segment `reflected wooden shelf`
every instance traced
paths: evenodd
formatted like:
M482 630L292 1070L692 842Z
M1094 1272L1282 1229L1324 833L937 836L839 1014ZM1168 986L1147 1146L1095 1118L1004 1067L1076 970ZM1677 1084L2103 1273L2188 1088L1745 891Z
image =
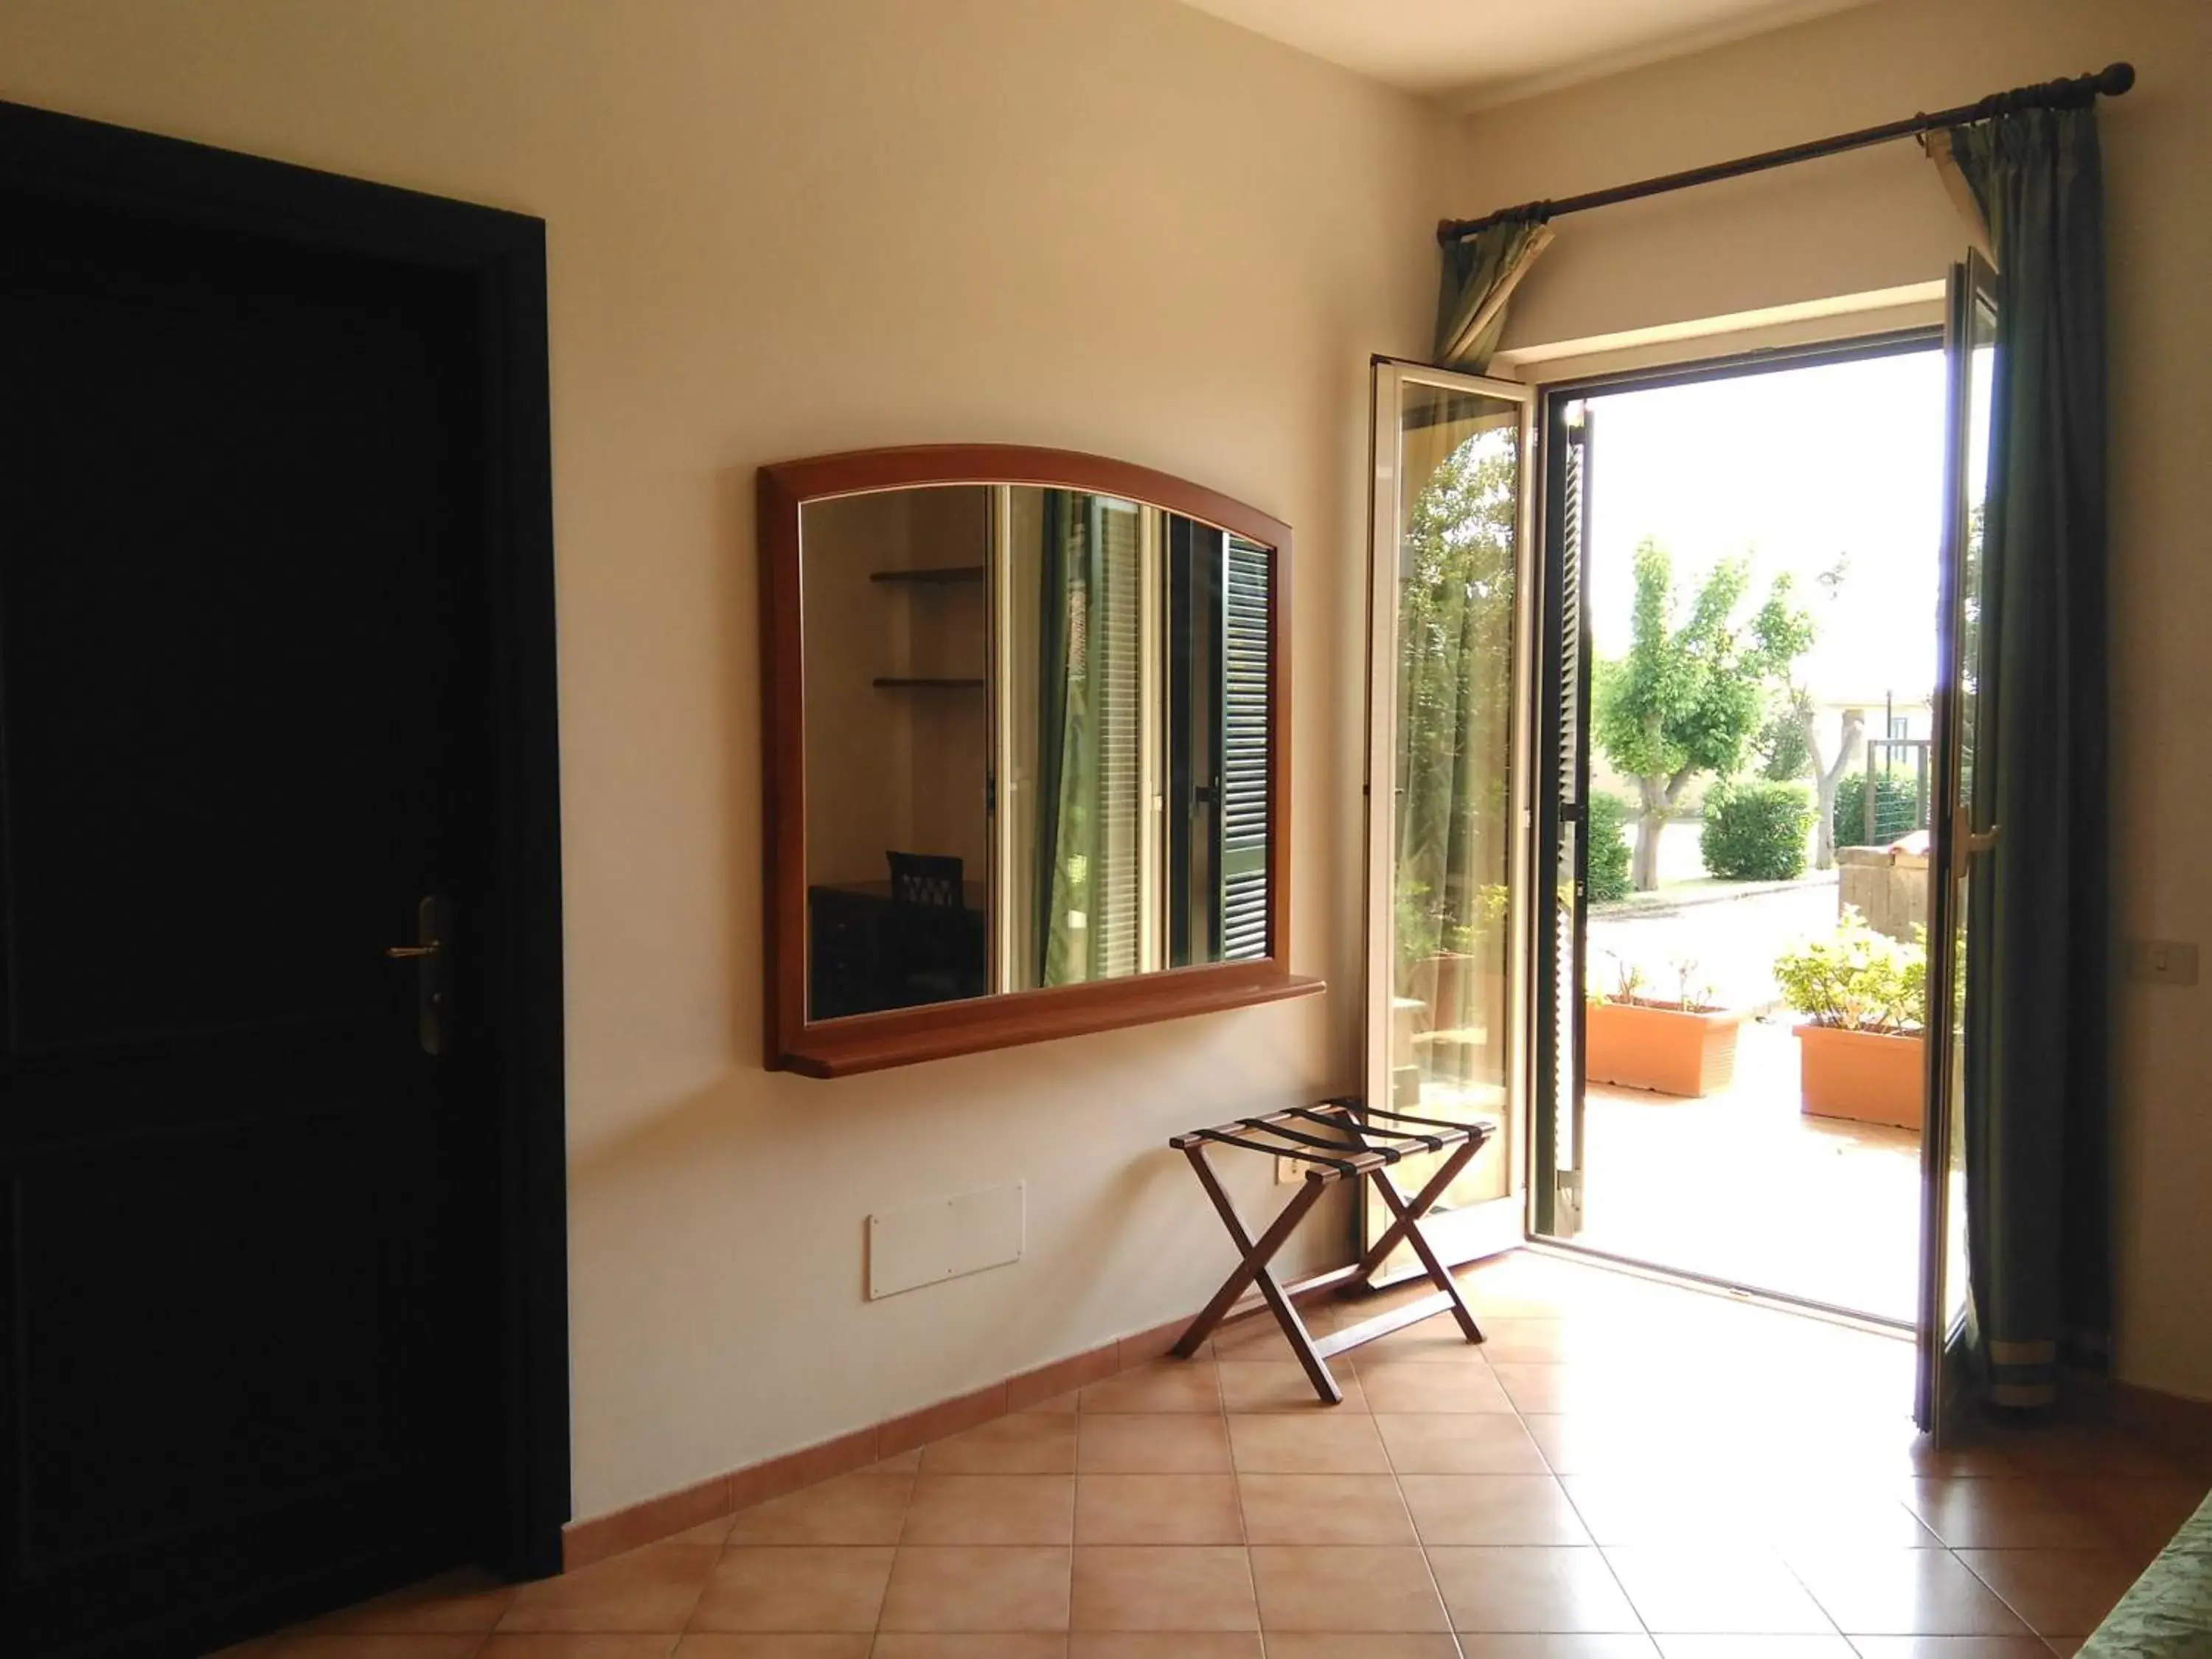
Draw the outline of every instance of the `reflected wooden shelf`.
M981 689L987 682L981 678L933 678L878 677L872 682L878 689Z
M869 580L875 583L914 584L938 586L982 582L987 573L985 565L973 565L884 570L872 573Z

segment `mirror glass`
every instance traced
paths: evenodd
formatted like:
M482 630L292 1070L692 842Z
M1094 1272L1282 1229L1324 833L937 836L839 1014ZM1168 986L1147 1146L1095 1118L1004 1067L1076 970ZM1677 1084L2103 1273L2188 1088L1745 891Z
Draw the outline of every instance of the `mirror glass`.
M953 483L807 500L800 508L807 897L807 1019L812 1021L1268 955L1272 550L1211 525L1139 501L1052 487Z

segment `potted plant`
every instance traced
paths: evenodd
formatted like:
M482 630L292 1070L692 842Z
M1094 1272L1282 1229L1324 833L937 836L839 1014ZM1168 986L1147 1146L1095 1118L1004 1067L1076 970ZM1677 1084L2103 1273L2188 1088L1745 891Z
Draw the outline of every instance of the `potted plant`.
M1925 929L1915 929L1915 943L1905 945L1873 931L1855 907L1845 907L1834 934L1784 952L1775 962L1775 977L1789 1005L1808 1017L1794 1029L1800 1045L1802 1111L1812 1115L1916 1129L1922 1124L1924 1087L1923 1032L1926 1016Z
M1696 961L1675 962L1673 999L1649 994L1641 968L1617 956L1615 990L1592 996L1586 1009L1584 1068L1587 1080L1683 1097L1699 1097L1725 1090L1733 1082L1738 1032L1746 1013L1713 1006L1711 987L1696 980Z

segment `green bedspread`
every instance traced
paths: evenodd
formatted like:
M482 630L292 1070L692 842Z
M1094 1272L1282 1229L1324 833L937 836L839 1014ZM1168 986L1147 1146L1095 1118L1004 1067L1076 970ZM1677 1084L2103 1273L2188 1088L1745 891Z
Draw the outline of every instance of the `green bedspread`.
M2212 1655L2212 1496L2209 1498L2122 1599L2080 1652L2080 1659L2206 1659Z

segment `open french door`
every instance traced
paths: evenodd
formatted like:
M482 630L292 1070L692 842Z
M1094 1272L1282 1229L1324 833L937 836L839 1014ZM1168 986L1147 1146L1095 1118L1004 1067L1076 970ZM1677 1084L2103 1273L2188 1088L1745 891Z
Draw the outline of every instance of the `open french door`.
M1949 402L1936 716L1938 788L1933 805L1927 992L1927 1082L1923 1135L1923 1206L1916 1422L1941 1443L1965 1395L1960 1384L1965 1332L1972 1316L1966 1264L1966 1158L1968 1005L1986 994L1973 968L1973 924L2000 826L1989 822L1987 780L1975 757L1992 737L1982 696L1984 647L1981 533L1990 454L2000 299L1997 275L1978 254L1971 254L1949 276L1946 335Z
M1445 1262L1465 1261L1517 1246L1524 1240L1531 810L1528 714L1536 583L1526 546L1534 394L1528 387L1379 358L1373 368L1364 1087L1370 1106L1448 1121L1492 1121L1498 1131L1452 1185L1424 1229ZM1395 1170L1401 1187L1417 1189L1436 1160L1421 1158ZM1371 1243L1390 1221L1380 1204L1369 1204L1361 1225ZM1402 1248L1381 1276L1394 1277L1417 1266Z

